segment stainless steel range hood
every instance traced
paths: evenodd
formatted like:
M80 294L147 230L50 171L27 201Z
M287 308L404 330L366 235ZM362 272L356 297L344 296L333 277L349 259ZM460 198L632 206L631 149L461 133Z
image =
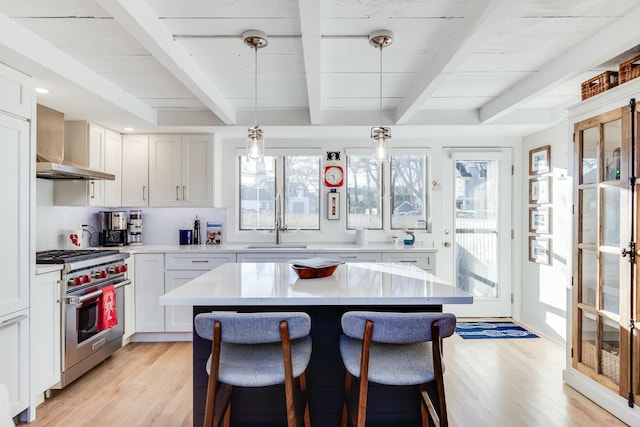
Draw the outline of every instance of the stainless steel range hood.
M36 162L36 175L38 178L53 179L86 180L115 180L115 175L82 167L74 166L62 163L44 162Z
M64 114L39 104L37 106L37 151L36 174L38 178L52 179L81 180L115 180L115 175L95 170L75 163L69 162L64 160Z

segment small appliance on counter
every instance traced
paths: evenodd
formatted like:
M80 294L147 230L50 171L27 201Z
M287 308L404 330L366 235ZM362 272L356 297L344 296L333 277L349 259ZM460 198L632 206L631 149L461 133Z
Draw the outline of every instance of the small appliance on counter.
M99 244L106 247L113 246L124 246L128 244L127 225L127 213L124 211L102 211L98 213L99 219L98 223L100 228L99 237Z
M129 222L128 226L129 236L129 245L142 245L142 227L143 229L142 220L142 210L131 210L129 213Z

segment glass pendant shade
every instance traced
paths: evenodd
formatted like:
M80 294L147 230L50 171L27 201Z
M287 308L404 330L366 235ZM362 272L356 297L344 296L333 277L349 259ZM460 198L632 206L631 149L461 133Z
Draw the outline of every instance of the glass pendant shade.
M248 128L248 135L246 143L247 156L253 160L258 160L264 156L265 144L262 131L257 124L256 126Z
M383 162L388 159L388 154L389 150L388 143L391 137L391 133L390 128L386 127L371 127L371 137L373 141L375 150L375 156L378 161Z

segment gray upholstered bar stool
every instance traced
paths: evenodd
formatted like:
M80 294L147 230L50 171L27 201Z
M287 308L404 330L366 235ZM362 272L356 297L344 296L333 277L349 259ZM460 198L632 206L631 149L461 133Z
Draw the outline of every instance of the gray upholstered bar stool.
M305 371L310 359L312 346L310 334L311 320L308 314L299 312L240 313L234 312L215 311L196 315L194 320L196 333L201 337L212 341L212 350L206 368L209 375L205 411L204 426L219 426L223 420L228 427L230 423L230 402L232 386L251 387L262 387L284 383L288 426L310 425L309 410L306 394L306 382ZM298 409L304 406L304 413L300 414ZM295 386L299 377L299 387Z
M423 427L428 426L428 414L437 426L448 426L443 377L443 369L441 355L441 339L452 335L455 330L456 318L453 314L443 313L402 313L359 311L345 312L342 318L343 335L340 340L340 351L346 369L345 390L342 419L342 426L350 425L364 427L366 419L368 386L369 382L398 386L417 385L420 393L420 408ZM427 384L434 381L439 407L438 411L427 392ZM359 377L359 389L351 389L352 377Z

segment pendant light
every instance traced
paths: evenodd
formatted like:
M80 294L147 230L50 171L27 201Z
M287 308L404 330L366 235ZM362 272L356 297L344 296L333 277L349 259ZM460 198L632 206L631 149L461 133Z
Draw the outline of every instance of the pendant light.
M376 158L381 162L386 160L388 155L388 142L391 138L391 131L389 127L382 126L382 101L383 97L382 86L383 71L382 56L382 50L393 42L393 32L386 30L380 30L369 34L369 44L375 48L379 49L380 55L379 100L379 126L371 128L371 137L374 143Z
M259 127L257 119L258 80L258 67L257 63L258 57L258 50L268 45L268 36L263 32L255 30L250 30L243 33L243 37L244 43L254 49L254 126L248 128L247 147L247 155L250 159L255 160L262 159L264 155L265 143L263 136L263 132Z

